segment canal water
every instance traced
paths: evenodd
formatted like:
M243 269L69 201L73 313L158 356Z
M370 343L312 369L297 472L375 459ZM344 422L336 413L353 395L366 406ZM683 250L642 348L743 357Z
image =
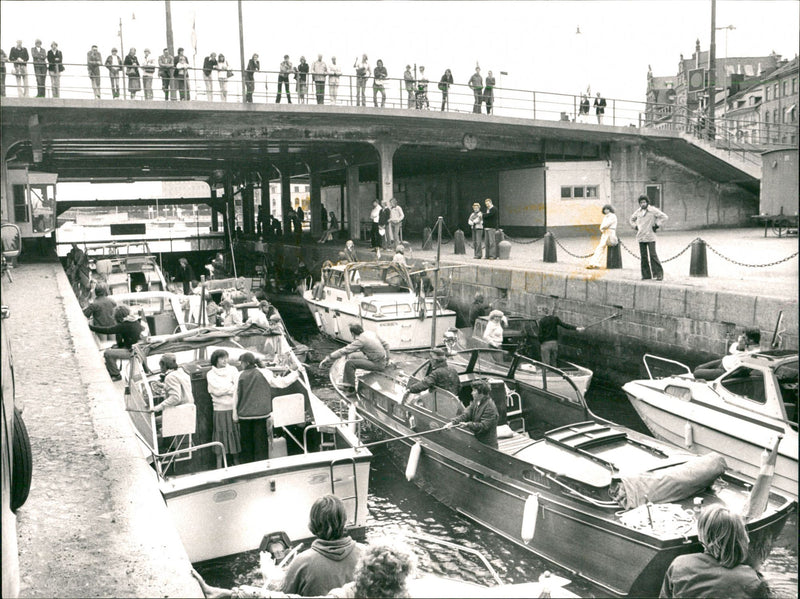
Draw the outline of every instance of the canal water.
M371 470L367 541L387 535L404 538L415 549L420 571L488 585L494 584L491 574L477 559L437 544L427 544L406 535L421 534L431 536L479 551L487 558L502 580L507 583L521 583L536 580L546 569L573 581L567 588L581 597L601 597L606 594L600 589L555 567L522 548L460 516L405 480L404 475L391 461L384 445L373 449L374 457ZM762 571L776 597L797 599L798 595L798 518L796 511L786 524ZM312 356L308 368L310 379L322 400L333 400L337 397L327 378L327 372L317 368L316 364L322 357L342 346L317 333L313 320L305 307L299 304L278 304L293 336L315 349L316 356ZM260 584L259 554L255 551L195 565L209 583L227 588L241 584ZM605 387L594 380L586 396L590 407L598 415L642 432L647 432L620 388ZM418 363L425 358L411 354L403 357L410 364Z

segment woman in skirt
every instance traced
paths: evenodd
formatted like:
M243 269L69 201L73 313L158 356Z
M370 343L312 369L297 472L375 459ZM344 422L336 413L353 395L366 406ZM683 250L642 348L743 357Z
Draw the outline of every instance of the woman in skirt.
M228 353L224 350L220 349L213 352L210 360L212 368L207 373L208 390L212 398L214 419L212 440L223 444L225 452L235 465L239 463L238 455L241 451L240 433L238 423L234 421L234 412L236 408L234 398L239 372L234 366L228 364ZM222 451L219 447L214 447L217 468L223 467Z

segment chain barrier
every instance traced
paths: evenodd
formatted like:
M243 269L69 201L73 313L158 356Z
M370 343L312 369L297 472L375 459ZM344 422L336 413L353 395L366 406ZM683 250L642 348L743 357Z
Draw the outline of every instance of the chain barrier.
M544 238L538 238L530 240L523 241L518 239L514 239L514 238L510 236L504 231L504 239L505 239L512 243L523 245L528 245L536 243L542 240Z
M693 242L701 239L698 237L689 244L682 250L678 253L670 258L661 261L663 265L663 263L669 262L676 259L685 253L691 246Z
M635 259L640 261L641 257L626 246L622 240L618 238L619 245L629 254L635 258Z
M773 262L761 264L749 264L740 262L723 255L706 242L708 249L721 258L735 265L750 268L761 268L774 266L788 261L796 257L800 254L800 251L794 253L782 259Z
M566 253L570 256L575 258L582 259L586 259L591 257L594 253L593 251L585 255L581 255L575 254L571 252L563 245L561 243L554 235L554 239L557 245Z
M446 224L442 220L443 228L443 233L446 229L449 239L445 239L444 234L442 236L442 245L446 245L453 240L453 236ZM433 227L430 228L430 233L423 243L423 248L430 243L432 243L432 237L436 229L438 221L437 219L437 223L434 223Z

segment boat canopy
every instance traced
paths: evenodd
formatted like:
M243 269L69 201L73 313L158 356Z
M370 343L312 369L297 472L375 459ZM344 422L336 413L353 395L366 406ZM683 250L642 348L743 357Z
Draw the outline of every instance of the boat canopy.
M227 346L239 348L248 348L256 352L263 352L264 338L282 340L283 336L279 333L272 332L254 323L247 323L227 327L205 328L199 328L164 339L148 342L141 342L133 346L133 350L143 361L148 355L168 353L176 353L211 346ZM288 343L285 348L280 348L282 353L289 350Z
M403 264L392 262L354 262L341 265L323 265L322 278L324 285L345 290L350 294L361 294L369 296L378 293L392 293L413 291L414 287L409 271Z

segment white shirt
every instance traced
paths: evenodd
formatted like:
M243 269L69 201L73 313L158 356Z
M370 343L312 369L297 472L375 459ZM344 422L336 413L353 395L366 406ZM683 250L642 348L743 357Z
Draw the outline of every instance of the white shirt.
M380 214L382 207L379 205L373 208L370 214L370 219L371 217L372 222L377 223L379 222Z

